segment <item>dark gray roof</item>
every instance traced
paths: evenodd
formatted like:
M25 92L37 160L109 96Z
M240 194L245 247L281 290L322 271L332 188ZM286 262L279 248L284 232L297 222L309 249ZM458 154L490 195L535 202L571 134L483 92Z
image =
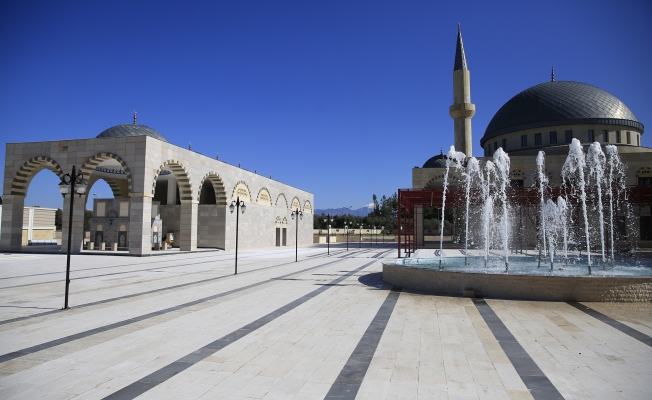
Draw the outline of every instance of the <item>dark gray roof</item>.
M133 124L122 124L107 129L98 135L97 138L113 138L126 137L145 136L149 136L162 141L167 142L167 140L158 132L148 127L143 125Z
M465 55L460 27L458 26L457 41L455 59L454 67L454 71L459 70L466 70L468 69L466 60Z
M638 129L643 133L644 127L636 118L632 111L615 96L597 87L583 83L568 81L556 81L539 84L529 88L516 95L501 107L490 122L481 141L482 148L485 141L502 134L527 129L560 125L583 124L607 124L618 125Z
M435 156L434 156L427 160L424 164L422 168L446 168L446 158L447 158L444 154L440 154Z

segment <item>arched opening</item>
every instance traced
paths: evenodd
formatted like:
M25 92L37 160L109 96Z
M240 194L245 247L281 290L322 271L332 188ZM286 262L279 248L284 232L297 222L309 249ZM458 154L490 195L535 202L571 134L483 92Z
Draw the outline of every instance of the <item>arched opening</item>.
M105 249L112 249L112 244L120 242L118 227L122 224L129 226L130 220L130 201L129 194L131 190L131 175L128 167L120 157L112 153L99 153L86 160L79 169L88 183L84 201L90 222L85 225L85 241L95 243L95 249L101 249L101 243L105 244ZM98 233L94 229L98 226L102 226L103 230L101 234L102 242L97 242ZM119 250L129 250L128 240L124 246L117 245ZM123 234L123 240L127 239Z
M57 235L55 220L62 221L56 217L58 208L65 210L66 201L62 206L62 198L57 186L63 174L62 168L55 160L45 156L31 158L24 162L16 171L13 177L9 194L3 196L1 238L0 246L5 250L21 250L23 245L29 245L30 241L43 240L40 244L46 243L51 246L56 246L54 241ZM38 174L45 169L52 171L55 175L48 173ZM47 242L38 237L48 237ZM61 227L67 229L67 219L65 225ZM28 198L28 187L31 191Z
M226 209L227 205L225 188L221 177L215 173L209 173L201 180L198 192L198 201L197 240L197 247L206 248L214 248L225 249L225 239Z
M22 216L18 221L22 221L21 230L21 246L46 246L59 246L61 242L62 218L69 218L69 210L64 210L63 199L58 188L60 177L46 168L39 168L27 183Z
M197 220L198 202L193 196L192 184L187 171L182 164L174 160L168 160L160 166L154 177L152 189L152 221L159 215L161 222L161 228L160 232L161 238L169 239L171 245L185 251L191 251L197 249Z

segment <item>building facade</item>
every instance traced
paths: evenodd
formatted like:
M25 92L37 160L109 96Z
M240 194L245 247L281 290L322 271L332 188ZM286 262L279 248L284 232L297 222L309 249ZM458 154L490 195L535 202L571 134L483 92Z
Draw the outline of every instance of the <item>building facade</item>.
M286 242L304 245L312 243L312 219L314 196L305 191L170 143L158 132L146 126L137 124L134 117L134 123L115 126L104 131L97 138L23 143L7 143L3 190L2 229L0 246L4 251L21 250L21 244L24 201L31 179L43 169L51 170L60 178L75 165L89 184L86 193L74 201L72 236L72 247L75 252L82 251L84 208L93 185L98 180L105 180L113 191L112 209L127 231L128 252L133 255L149 255L152 251L152 218L160 217L163 234L172 231L181 250L194 252L199 246L229 250L235 248L236 214L229 211L229 205L238 198L246 204L246 211L239 216L239 248L246 249L276 246L281 233L286 231ZM67 247L70 194L63 199L64 215L62 249ZM292 212L301 212L303 216L298 222L298 233L292 217ZM98 226L92 226L91 230L95 233Z
M578 139L586 151L591 143L598 142L603 146L614 145L627 168L626 182L627 186L650 185L652 178L652 149L641 146L641 137L644 132L644 126L627 106L615 96L597 87L580 82L556 81L552 70L551 81L533 86L516 95L498 110L488 125L480 142L485 157L477 158L481 162L490 161L495 151L501 148L509 154L511 163L510 180L514 186L534 187L537 165L535 160L539 151L544 151L546 159L546 173L552 186L562 186L561 171L569 151L569 145L573 139ZM471 156L471 148L467 143L472 137L470 119L475 111L475 105L470 103L470 75L462 41L461 33L458 28L457 43L453 76L454 100L449 112L454 121L454 143L457 150ZM447 158L442 152L428 159L421 168L415 167L412 171L412 189L442 188ZM645 246L652 246L652 221L649 204L638 204L633 209L635 221L631 221L637 236L630 238ZM423 209L418 209L417 240L423 245ZM454 185L457 178L454 173L451 179ZM535 242L536 238L530 238L530 243ZM533 236L533 228L527 233ZM625 236L635 233L626 231ZM465 110L457 113L453 110Z

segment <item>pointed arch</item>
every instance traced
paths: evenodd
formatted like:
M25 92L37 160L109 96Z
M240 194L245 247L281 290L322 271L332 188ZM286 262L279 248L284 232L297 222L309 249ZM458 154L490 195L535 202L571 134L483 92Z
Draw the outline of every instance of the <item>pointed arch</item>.
M197 200L199 202L204 183L208 181L211 183L215 192L216 205L223 206L227 206L227 197L226 192L222 178L218 174L214 172L210 172L201 179L198 189L197 194Z
M289 207L288 202L286 196L282 193L280 193L277 197L275 204L276 207L279 207L279 200L282 198L284 202L285 207L283 208L288 209ZM283 204L284 203L280 203L282 207Z
M238 197L240 197L242 201L243 200L251 201L251 191L248 185L245 181L238 181L235 185L233 190L232 193L232 200L234 200Z
M299 209L301 208L301 203L298 197L296 196L294 197L293 198L290 207L291 209L295 209L295 207Z
M28 187L31 180L35 175L43 169L48 169L54 172L59 178L63 177L64 173L60 165L56 161L49 157L45 156L37 156L39 157L34 157L25 162L18 170L14 176L11 188L11 195L26 196Z
M305 213L307 212L312 214L313 212L313 210L311 202L308 200L307 199L304 203L303 212Z
M652 169L649 167L642 167L638 169L636 173L637 178L640 177L648 177L652 176Z
M256 200L257 204L264 204L270 206L272 206L272 199L271 195L269 191L266 187L264 187L259 190Z
M192 183L187 169L178 160L167 160L159 167L154 177L152 187L152 195L155 195L156 186L156 182L162 171L165 167L169 168L175 176L179 188L180 200L183 201L193 201L193 196Z
M122 170L125 174L127 179L127 193L123 193L123 190L117 182L118 179L115 179L102 177L109 185L113 191L114 197L118 198L121 197L128 197L132 190L132 178L131 173L126 163L117 155L113 153L103 152L94 155L88 158L81 166L80 171L88 182L92 174L102 162L112 159L118 162L122 168Z

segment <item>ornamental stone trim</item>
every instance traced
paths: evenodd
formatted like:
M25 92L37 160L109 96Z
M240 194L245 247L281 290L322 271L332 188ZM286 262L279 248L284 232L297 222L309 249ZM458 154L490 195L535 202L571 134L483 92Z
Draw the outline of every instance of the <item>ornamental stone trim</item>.
M45 168L54 172L61 179L64 175L63 169L61 167L54 159L46 156L37 156L39 157L34 157L25 162L18 170L14 176L11 188L11 195L26 196L27 188L29 183L35 174L35 171L41 168ZM49 163L52 167L47 165Z

